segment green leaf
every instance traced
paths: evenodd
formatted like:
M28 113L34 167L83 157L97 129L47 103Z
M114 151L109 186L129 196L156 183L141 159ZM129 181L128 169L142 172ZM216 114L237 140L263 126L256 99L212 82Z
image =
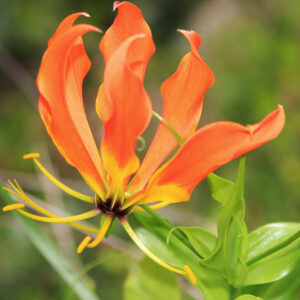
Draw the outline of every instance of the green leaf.
M140 262L138 271L135 270L129 273L124 285L124 300L154 300L152 299L161 300L169 299L176 300L181 300L181 294L177 278L175 274L169 271L162 268L150 260L149 259L145 259Z
M198 227L175 227L174 230L178 229L184 232L195 251L200 254L203 258L210 256L215 246L216 242L217 239L215 235L202 228Z
M207 178L212 197L217 201L221 203L225 203L232 193L234 188L234 183L219 176L213 173L212 173L207 176Z
M235 300L263 300L262 298L254 296L255 295L245 294L243 295L242 295L236 298Z
M176 234L172 235L167 246L166 241L170 230L169 225L165 224L165 225L153 215L149 216L138 213L133 213L128 218L133 226L135 231L148 249L161 259L166 262L176 267L183 269L183 265L188 265L191 269L197 279L197 288L202 291L206 299L211 300L220 299L229 300L229 287L223 279L214 272L199 264L200 258L198 254L196 254L192 246L188 247Z
M297 299L296 296L297 292L299 292L300 288L300 263L298 263L298 264L294 269L294 271L287 276L280 280L272 283L264 285L263 292L264 293L260 294L264 299L280 300L284 300Z
M290 274L279 280L271 283L251 286L247 287L243 289L248 293L254 294L261 297L266 300L284 300L299 299L299 294L297 294L300 290L300 261L298 264Z
M26 218L15 212L15 216L22 222L25 232L33 244L42 255L48 262L57 272L65 282L71 286L76 279L77 271L73 268L71 264L59 251L54 244L42 231L37 224L37 223ZM89 299L94 300L101 299L96 295L82 282L78 282L74 287L74 291L80 299L84 300ZM14 203L7 192L0 187L0 194L5 200L9 204Z
M288 244L292 242L300 236L300 223L275 223L273 224L268 224L259 228L253 232L249 236L249 246L246 261L248 265L249 265L266 256L282 248Z
M219 200L224 199L218 219L217 223L218 227L218 235L216 245L212 255L208 258L203 260L201 264L206 267L217 272L220 276L224 276L231 285L237 286L241 285L246 272L245 257L247 250L247 239L248 237L246 224L244 223L245 208L243 196L244 178L245 164L245 158L241 158L237 178L233 188L231 187L231 193L228 198L228 187L224 195L220 192L218 195ZM216 191L220 185L221 179L211 180L212 191Z
M187 257L193 258L193 263L197 263L199 259L197 255L182 243L175 235L172 239L172 243L168 246L166 242L169 231L169 227L165 226L155 219L154 217L145 215L140 213L134 213L134 215L130 215L130 219L134 221L135 218L142 226L135 226L135 231L138 236L145 246L153 253L158 257L169 264L182 269L184 265L178 256L180 254ZM178 252L173 250L177 248Z
M297 265L300 261L300 237L298 239L292 242L283 248L259 260L248 267L248 271L245 280L244 285L249 285L262 284L275 281L280 279L286 276L294 270Z

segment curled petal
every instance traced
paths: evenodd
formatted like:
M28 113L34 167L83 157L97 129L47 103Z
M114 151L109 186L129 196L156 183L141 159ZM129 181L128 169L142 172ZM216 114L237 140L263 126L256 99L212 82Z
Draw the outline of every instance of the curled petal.
M90 25L84 24L72 26L73 23L80 14L76 14L70 16L65 19L49 42L49 46L44 55L37 78L37 85L40 93L39 108L40 113L49 134L63 157L73 166L77 168L86 181L96 193L102 196L104 192L102 178L104 175L104 171L98 150L91 132L85 113L82 97L82 82L90 67L90 62L86 54L83 44L81 36L90 31L98 31L98 29Z
M152 108L150 100L145 90L141 79L131 67L129 59L132 48L137 41L144 38L143 34L129 37L113 54L107 64L104 74L104 83L99 90L97 102L97 111L104 124L104 134L101 145L101 153L103 160L104 166L111 178L112 188L122 190L127 182L130 175L136 171L139 165L139 160L134 151L137 139L146 128L150 121Z
M202 59L198 52L201 42L201 38L196 32L179 30L188 40L192 50L183 57L175 73L162 84L161 91L164 102L162 116L180 136L185 140L193 133L199 121L202 109L202 104L205 92L214 83L214 76L212 72ZM146 183L157 168L178 144L172 133L161 123L160 123L152 143L140 168L130 185L132 191L140 190Z
M157 191L162 191L160 194L160 201L165 201L172 202L187 201L194 187L209 174L221 166L238 157L277 137L283 128L285 119L283 108L279 105L278 108L265 117L262 121L256 124L248 126L243 126L237 123L231 122L216 122L203 127L199 130L188 140L184 144L173 158L156 172L151 179L144 193L144 203L153 202L158 201L157 196ZM169 198L168 191L171 186L173 200ZM167 192L163 194L164 186Z
M80 13L75 13L68 16L61 22L56 31L48 41L48 47L59 37L67 32L73 25L77 18L81 16L90 17L89 14L88 14L84 12L78 12Z
M142 14L139 8L133 4L125 1L124 2L114 1L114 10L118 8L118 13L111 27L106 32L100 43L100 50L104 57L106 63L122 43L128 38L137 34L144 34L145 38L137 40L134 44L128 56L128 62L139 77L143 79L148 61L156 50L152 38L151 31Z

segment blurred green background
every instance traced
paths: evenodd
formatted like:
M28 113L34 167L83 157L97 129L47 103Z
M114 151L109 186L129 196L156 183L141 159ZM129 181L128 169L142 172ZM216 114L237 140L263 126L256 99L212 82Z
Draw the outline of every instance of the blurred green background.
M231 120L245 124L258 122L279 103L283 105L286 113L285 129L277 139L247 155L245 195L247 211L246 219L250 230L268 222L299 221L300 211L300 104L300 39L300 2L296 0L245 1L239 0L187 0L142 0L134 1L141 9L152 30L157 50L148 67L145 85L157 111L161 112L160 84L175 71L181 58L189 49L188 44L182 36L176 32L176 28L193 29L200 33L203 42L199 52L215 74L216 80L214 86L207 92L200 125L219 120ZM82 191L88 190L74 170L68 166L59 155L47 134L36 110L38 95L34 82L48 40L61 20L72 12L87 11L92 17L86 21L105 31L111 24L115 15L112 11L112 1L10 0L0 0L0 108L0 179L4 181L17 178L23 188L31 193L71 212L78 212L82 206L73 199L66 198L37 172L30 161L22 161L22 154L29 152L41 152L41 160L66 183ZM0 220L0 299L62 299L68 287L33 246L15 216L1 213ZM66 255L78 270L95 259L103 259L103 263L89 273L88 282L103 299L121 299L122 287L127 271L135 267L135 260L130 256L137 257L139 253L118 227L109 242L96 249L87 251L79 257L74 251L83 236L62 226L43 225L44 230ZM203 181L196 189L190 202L173 206L162 210L161 214L169 218L177 225L199 225L214 231L218 206L209 195L207 182ZM84 83L84 91L86 110L97 141L101 138L101 126L94 110L94 103L98 87L102 80L103 62L98 47L100 36L92 33L84 38L93 66ZM237 161L220 168L216 173L233 180L237 170ZM145 135L148 146L157 125L155 119ZM1 208L5 202L0 199Z

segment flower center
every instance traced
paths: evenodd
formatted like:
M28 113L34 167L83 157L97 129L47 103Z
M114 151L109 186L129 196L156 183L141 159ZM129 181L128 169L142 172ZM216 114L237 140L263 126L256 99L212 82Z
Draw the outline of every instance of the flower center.
M97 208L103 213L110 213L114 215L116 217L123 217L130 213L130 209L122 209L122 206L119 200L114 202L112 198L108 198L104 201L97 195L95 195L95 203Z

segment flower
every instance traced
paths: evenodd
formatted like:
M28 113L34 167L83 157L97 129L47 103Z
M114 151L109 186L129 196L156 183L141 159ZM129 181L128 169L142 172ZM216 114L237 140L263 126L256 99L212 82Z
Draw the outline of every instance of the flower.
M217 168L275 138L281 131L284 125L284 111L280 105L260 122L253 125L245 126L231 122L215 122L196 130L201 113L204 94L214 81L214 75L198 53L201 42L200 36L194 31L178 30L188 40L191 49L182 59L175 73L162 83L163 111L161 116L152 111L151 101L144 87L144 78L147 65L155 50L150 29L139 9L131 3L115 1L114 6L118 13L112 25L105 33L100 43L100 49L105 61L104 79L99 89L96 101L96 111L103 124L104 130L99 153L84 111L82 92L82 84L91 64L84 48L82 36L91 31L100 32L94 26L83 24L73 25L79 16L89 16L84 13L73 14L64 19L48 43L48 47L43 57L37 79L37 85L40 93L39 111L48 133L61 154L69 164L76 168L94 193L94 197L84 195L69 188L55 179L41 164L36 153L25 155L25 159L32 158L41 171L55 184L68 193L79 199L97 205L91 211L72 217L59 217L34 203L23 191L17 183L10 183L14 190L5 188L45 216L35 215L23 210L24 205L19 203L7 206L3 210L16 209L24 215L39 221L68 223L72 226L94 232L96 231L76 222L101 214L105 215L105 219L94 240L88 235L78 247L78 254L86 247L94 247L99 244L109 229L113 219L118 218L131 237L146 254L163 266L173 271L188 275L192 280L192 274L187 266L180 270L168 265L152 254L139 240L126 220L126 215L135 210L141 210L140 204L150 204L154 210L172 203L189 200L191 192L198 183ZM135 150L137 140L148 126L153 115L161 121L144 160L140 162ZM169 161L161 166L163 162L178 145L179 149Z

